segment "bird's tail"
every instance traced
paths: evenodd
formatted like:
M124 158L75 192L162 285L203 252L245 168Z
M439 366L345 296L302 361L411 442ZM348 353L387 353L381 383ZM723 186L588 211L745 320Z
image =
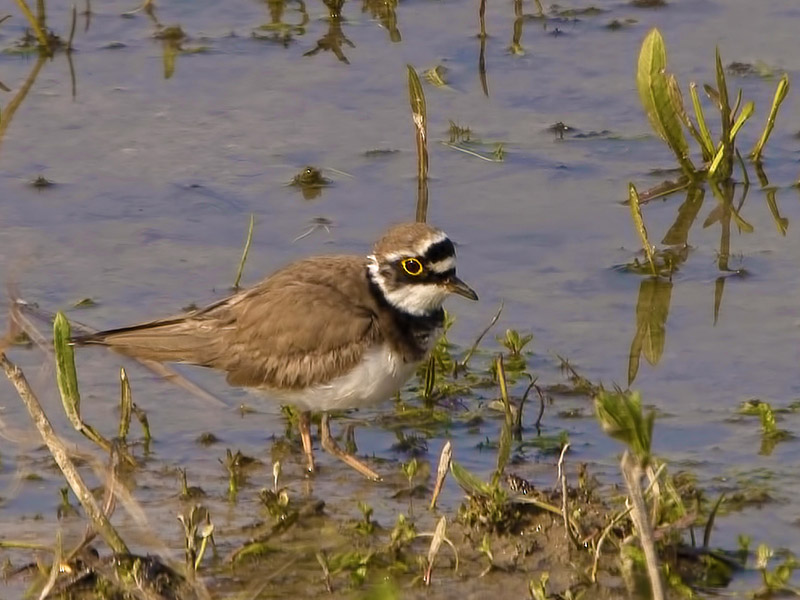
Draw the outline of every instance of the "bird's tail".
M213 328L207 327L203 323L189 322L186 317L147 322L137 325L94 333L73 338L73 342L78 345L100 345L108 347L120 353L140 359L162 362L176 362L203 365L210 365L218 355L216 349L218 336L214 335Z

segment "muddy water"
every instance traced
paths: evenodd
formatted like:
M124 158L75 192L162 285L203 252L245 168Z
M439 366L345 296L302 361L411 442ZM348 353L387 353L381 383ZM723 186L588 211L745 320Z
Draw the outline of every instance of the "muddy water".
M725 63L740 61L797 79L796 25L800 10L789 0L756 6L743 0L707 0L643 9L617 2L594 3L604 12L550 20L522 19L522 55L510 54L515 7L490 2L486 17L486 96L480 82L477 6L461 2L400 4L393 31L356 3L346 3L340 31L331 26L323 3L307 4L307 23L289 39L256 39L271 18L264 3L159 3L153 19L123 1L94 6L90 21L79 14L74 45L75 94L64 53L45 63L5 132L0 149L0 279L18 284L23 296L49 309L66 309L87 296L98 304L69 316L100 328L127 324L219 298L233 281L249 214L255 214L256 230L244 280L251 283L293 258L321 252L363 252L388 223L414 218L415 146L408 106L405 66L447 66L447 88L426 85L431 144L430 219L459 242L460 273L482 296L479 305L453 300L449 308L458 317L450 340L466 346L505 300L501 324L534 333L532 371L550 384L560 381L555 353L567 357L590 380L626 384L641 278L617 268L633 259L639 246L626 209L621 203L630 180L644 190L664 178L652 171L675 166L668 150L652 135L635 92L634 67L640 41L652 25L662 29L671 67L687 93L689 81L713 82L713 45L719 44ZM717 201L708 193L689 238L689 257L673 278L663 355L655 366L643 359L634 385L657 411L655 451L675 467L691 469L710 492L762 488L776 501L718 519L714 542L732 549L739 533L800 553L796 514L798 444L790 439L763 456L758 420L735 415L739 402L756 397L783 408L797 399L798 237L798 100L789 94L763 163L788 231L779 232L756 176L741 214L755 229L747 235L732 229L730 267L747 273L726 277L715 324L720 224L701 227ZM191 483L208 489L218 527L240 527L255 508L250 500L231 507L224 502L226 474L218 462L227 446L271 462L270 441L285 430L278 408L225 385L221 376L190 368L180 371L224 401L225 407L206 404L128 362L137 402L149 412L156 438L148 469L136 480L134 492L176 557L181 554L175 467L187 467ZM2 449L2 536L50 543L61 481L36 442L12 388L1 383L0 406L11 436ZM586 400L561 398L544 417L546 433L568 432L573 443L572 462L589 462L598 477L614 481L617 446L600 433ZM323 457L323 472L310 493L356 519L355 497L369 502L387 525L405 505ZM86 420L107 431L115 428L118 357L87 349L78 355ZM374 423L393 408L390 403L354 416L368 423L357 430L360 452L388 460L378 467L395 486L402 485L395 434ZM0 80L13 90L0 96L2 115L37 61L12 51L25 26L17 13L0 27ZM15 351L11 357L27 370L61 433L75 440L59 410L52 372L38 351ZM748 150L760 133L778 77L753 75L728 78L756 103L756 115L739 137ZM456 457L480 473L489 473L496 457L477 445L498 432L492 421L475 430L457 430ZM502 142L506 160L491 163L445 147L449 119L472 130L488 153ZM683 193L647 205L645 215L653 240L659 242L677 216ZM312 200L287 183L308 163L321 167L333 183ZM160 27L179 25L186 35L169 78L165 78L165 42L154 37ZM519 474L551 484L553 457L529 450ZM297 495L305 492L297 453L284 458L286 475ZM54 3L47 21L60 34L68 33L69 13ZM202 431L212 431L223 443L203 449L193 441ZM428 438L428 459L434 461L448 431ZM461 495L451 482L442 504L454 512ZM346 63L327 50L304 55L337 38ZM301 23L305 16L291 3L283 14L285 23ZM800 435L800 420L789 412L779 426ZM269 467L254 474L251 492L269 482ZM557 411L581 407L586 418L563 420ZM573 128L560 140L548 127L560 121ZM318 216L333 224L303 237ZM44 189L29 185L40 174L56 184ZM243 417L234 409L242 402L258 410ZM617 31L607 24L635 20ZM35 471L43 480L19 479Z

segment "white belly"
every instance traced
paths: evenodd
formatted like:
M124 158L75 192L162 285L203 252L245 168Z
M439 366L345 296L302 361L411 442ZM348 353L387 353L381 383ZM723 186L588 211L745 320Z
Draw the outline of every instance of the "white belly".
M385 345L366 352L361 362L351 371L324 384L320 384L301 390L287 390L265 389L267 393L281 403L293 405L302 410L319 411L364 407L378 404L397 393L414 372L419 363L406 363Z

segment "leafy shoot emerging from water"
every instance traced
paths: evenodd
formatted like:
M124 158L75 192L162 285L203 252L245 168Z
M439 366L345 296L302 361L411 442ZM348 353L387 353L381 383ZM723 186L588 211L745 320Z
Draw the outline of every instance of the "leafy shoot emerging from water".
M761 572L763 583L763 590L753 595L757 598L768 598L776 595L781 596L785 594L796 596L800 595L800 588L791 585L790 581L793 573L800 565L796 558L792 555L787 556L782 563L776 566L771 572L767 567L774 554L773 550L765 544L761 544L757 547L755 568Z
M646 467L650 461L652 436L655 414L654 410L644 415L641 404L641 397L638 392L626 393L618 390L613 392L603 391L595 397L595 405L598 419L604 431L611 437L626 445L636 460L642 467Z
M192 572L197 571L201 563L209 541L215 546L213 537L214 527L207 509L200 505L195 505L185 513L177 516L184 530L185 555L187 568Z
M714 143L698 96L696 84L692 83L690 89L696 124L689 115L684 105L682 93L675 77L666 70L666 49L660 32L654 27L645 38L640 49L637 71L637 85L642 105L654 130L667 144L675 155L681 168L689 182L704 177L719 181L730 179L736 154L736 136L746 121L752 116L755 106L752 101L741 105L742 93L739 89L735 102L731 103L719 48L716 52L716 88L706 84L703 89L719 112L721 131L719 141ZM762 136L750 154L751 159L758 163L765 144L773 128L779 107L785 98L789 88L788 76L784 75L779 83ZM705 169L697 169L691 161L688 144L684 134L684 127L696 141L706 165Z
M498 337L498 342L509 350L513 356L519 356L524 348L533 338L533 334L521 335L515 330L511 329L507 329L505 333L505 337L503 338Z
M663 586L651 523L641 486L641 479L651 460L651 445L655 411L650 411L647 415L643 414L640 395L636 392L628 393L617 390L613 392L600 392L595 399L595 404L598 420L606 433L626 445L620 465L631 503L631 516L640 540L651 585L653 600L663 600L665 596Z

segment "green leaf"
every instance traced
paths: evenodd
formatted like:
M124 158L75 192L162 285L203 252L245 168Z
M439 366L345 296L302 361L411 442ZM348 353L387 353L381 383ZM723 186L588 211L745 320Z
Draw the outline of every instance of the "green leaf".
M597 417L604 431L610 436L626 445L643 467L649 462L655 413L651 411L646 415L642 414L641 398L638 392L627 393L619 391L601 391L595 398L595 404Z
M417 154L418 178L418 188L416 214L416 222L425 222L427 218L428 195L427 178L429 160L428 147L426 102L421 82L414 68L407 64L409 94L412 116L415 127L415 137Z
M723 66L719 46L715 50L716 74L717 89L719 106L721 113L721 119L723 131L723 141L731 139L729 135L731 124L731 109L724 67Z
M248 229L245 242L245 243L233 286L234 290L238 290L242 275L245 263L247 259L252 241L254 226L254 213L250 214Z
M499 483L509 459L511 450L511 443L512 439L511 430L511 424L507 421L505 421L501 429L501 434L498 446L497 463L495 472L492 479L492 485L496 487Z
M695 169L689 158L689 149L682 128L680 119L670 99L669 84L666 72L666 52L662 36L658 30L654 28L648 34L643 41L638 60L637 75L637 86L642 105L654 130L669 146L675 154L686 175L693 176Z
M53 332L56 363L56 373L57 383L65 411L71 423L76 430L81 431L83 427L80 416L80 396L74 359L74 351L71 342L71 327L65 315L59 311L54 320L54 327Z
M710 132L707 125L697 91L697 85L694 83L690 83L690 93L692 100L693 106L698 124L699 133L702 139L704 160L710 160L714 153L714 144L712 140Z
M778 110L789 92L789 80L788 75L784 75L781 79L776 90L772 105L762 136L754 147L750 154L750 158L755 161L759 161L761 158L762 151L773 129Z
M674 75L670 74L667 79L669 97L673 108L685 127L689 130L690 134L694 137L700 147L704 160L710 160L713 154L713 145L707 144L704 138L691 121L685 107L681 90Z
M472 496L488 496L491 492L491 486L487 483L483 481L469 471L453 460L450 464L450 469L454 478L466 493Z
M753 101L749 101L744 106L732 128L730 133L731 139L731 143L733 143L738 132L746 121L751 117L755 109L755 105Z
M657 276L657 271L655 266L653 248L649 241L648 233L643 220L638 193L633 183L629 183L629 207L633 221L652 271L653 276Z
M411 110L415 125L419 129L427 131L427 125L426 102L424 93L420 79L415 70L411 65L407 65L408 75L408 84Z

